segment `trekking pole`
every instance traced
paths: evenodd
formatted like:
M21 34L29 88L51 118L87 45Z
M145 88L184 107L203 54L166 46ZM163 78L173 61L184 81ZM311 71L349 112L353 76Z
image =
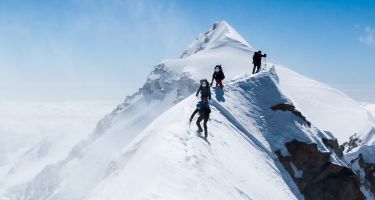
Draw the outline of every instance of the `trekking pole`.
M264 65L261 70L262 71L266 71L267 69L267 61L266 57L264 59L265 61Z
M267 58L265 56L265 69L267 66Z

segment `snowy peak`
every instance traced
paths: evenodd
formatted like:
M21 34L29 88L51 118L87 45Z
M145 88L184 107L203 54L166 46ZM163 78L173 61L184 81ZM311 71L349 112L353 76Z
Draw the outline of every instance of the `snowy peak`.
M226 45L233 46L239 48L248 48L246 49L252 48L247 41L232 27L225 21L220 21L222 22L217 22L213 24L212 28L211 28L206 32L199 35L188 47L181 56L181 58L187 57L203 50L217 48L217 47Z

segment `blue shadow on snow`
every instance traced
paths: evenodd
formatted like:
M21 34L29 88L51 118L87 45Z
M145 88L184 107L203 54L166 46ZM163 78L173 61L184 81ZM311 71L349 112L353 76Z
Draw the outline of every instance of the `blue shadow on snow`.
M219 87L214 87L214 91L216 96L216 100L219 102L225 102L224 94L224 90Z

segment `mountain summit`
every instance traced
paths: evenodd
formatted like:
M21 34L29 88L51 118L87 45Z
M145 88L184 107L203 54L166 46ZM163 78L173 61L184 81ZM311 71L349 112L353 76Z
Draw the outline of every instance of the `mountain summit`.
M241 35L225 21L221 21L213 24L212 28L206 32L199 35L188 47L181 56L181 58L184 58L196 53L197 53L206 49L211 49L219 47L223 45L229 45L234 47L243 48L252 48Z

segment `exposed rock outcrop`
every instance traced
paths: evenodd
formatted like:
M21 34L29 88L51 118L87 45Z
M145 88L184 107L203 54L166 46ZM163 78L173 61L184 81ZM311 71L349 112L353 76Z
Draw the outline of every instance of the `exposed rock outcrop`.
M361 177L360 177L362 182L364 186L374 194L375 194L375 164L370 163L365 161L362 154L359 154L357 158L350 161L350 164L352 167Z
M277 110L284 111L288 111L293 113L293 114L301 119L306 122L306 124L310 127L311 127L311 123L307 120L305 116L303 116L301 112L295 109L295 106L291 104L285 103L281 103L271 107L272 110L277 111Z
M320 152L316 144L308 144L295 140L292 141L285 144L285 145L290 155L284 157L279 150L276 153L280 161L292 177L306 200L317 200L315 199L324 200L361 200L365 198L360 189L361 184L359 176L353 172L350 168L330 162L331 152Z
M345 148L346 152L347 153L348 153L355 148L356 148L363 145L363 143L362 138L361 140L357 134L356 132L355 134L349 137L349 141L345 142L341 145L344 150Z
M335 152L337 156L341 159L342 159L344 154L343 155L344 148L341 144L340 146L337 139L332 140L332 139L323 138L322 140L325 145Z

